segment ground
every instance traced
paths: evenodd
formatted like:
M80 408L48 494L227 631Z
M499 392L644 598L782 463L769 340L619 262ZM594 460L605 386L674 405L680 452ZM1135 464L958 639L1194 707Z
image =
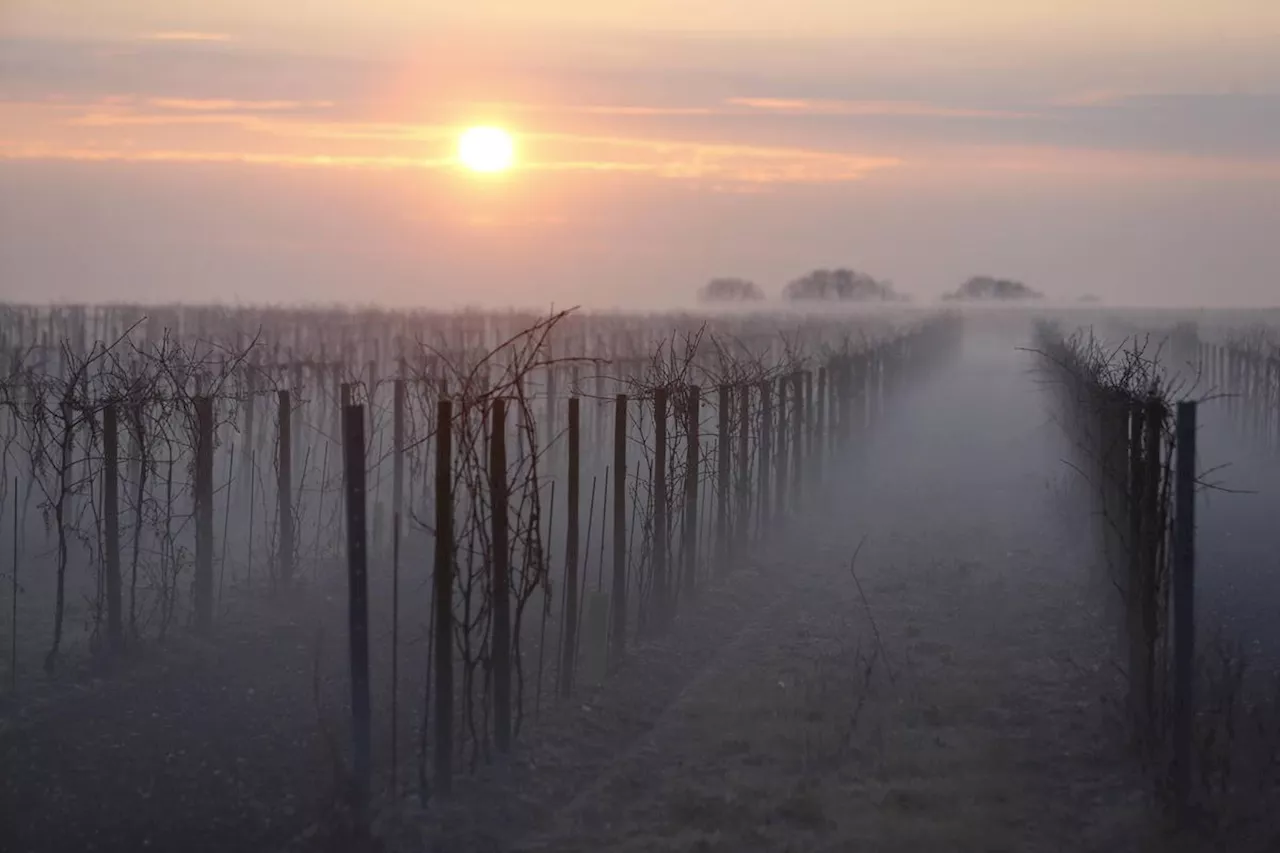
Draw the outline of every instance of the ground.
M1024 354L1012 342L973 341L950 366L898 398L882 422L848 455L825 465L822 487L793 513L784 533L744 549L734 571L686 606L668 635L638 648L614 676L527 721L513 759L461 781L450 801L421 806L415 796L381 797L377 830L394 850L689 850L1064 851L1168 849L1114 718L1118 688L1088 569L1088 543L1059 519L1065 471ZM326 697L341 693L342 668L324 666L309 610L205 645L187 643L177 652L73 693L63 691L0 728L0 848L7 850L302 850L321 847L331 828L334 769L330 741L342 724Z

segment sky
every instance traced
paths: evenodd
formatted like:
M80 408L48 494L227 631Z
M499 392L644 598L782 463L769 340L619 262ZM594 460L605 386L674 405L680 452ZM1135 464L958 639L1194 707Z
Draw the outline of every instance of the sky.
M8 300L568 305L654 307L688 303L704 281L722 275L749 277L770 293L813 268L844 266L866 271L927 302L975 273L1014 277L1061 300L1093 294L1115 304L1250 305L1280 303L1280 6L1272 0L896 0L647 0L472 0L464 4L410 0L0 0L0 297ZM506 127L517 139L517 166L499 176L478 176L457 166L455 140L469 126Z

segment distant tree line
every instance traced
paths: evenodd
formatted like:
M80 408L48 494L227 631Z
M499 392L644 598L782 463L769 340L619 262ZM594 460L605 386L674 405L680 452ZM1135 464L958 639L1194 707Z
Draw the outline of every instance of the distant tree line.
M702 301L719 302L735 302L764 300L765 296L763 291L755 282L741 278L724 277L713 279L703 286L698 293Z
M944 295L943 299L949 301L1011 301L1043 298L1043 294L1016 280L999 278L984 275L971 277L954 292Z
M891 282L878 280L865 273L848 269L819 269L789 283L784 289L783 294L785 298L796 301L809 300L873 302L897 302L906 301L906 297L895 292Z
M899 303L909 301L910 297L895 290L891 281L878 279L867 273L847 268L817 269L791 281L781 291L781 298L795 302L850 302L863 303L886 302ZM969 278L956 289L941 298L946 301L1015 301L1041 299L1044 295L1017 280L982 275ZM752 280L736 277L718 277L707 282L698 291L699 300L710 303L749 303L766 299L765 291Z

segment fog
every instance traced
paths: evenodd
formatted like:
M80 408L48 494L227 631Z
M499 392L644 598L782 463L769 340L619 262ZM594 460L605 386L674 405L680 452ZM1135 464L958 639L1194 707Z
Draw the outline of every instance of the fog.
M1066 304L1091 293L1110 305L1252 307L1272 304L1280 252L1271 236L1276 194L1271 180L1168 163L1145 166L1040 153L1021 166L984 155L981 161L933 159L847 184L746 186L609 174L527 173L497 185L479 185L463 176L331 169L275 169L228 164L0 163L0 192L22 203L0 205L0 294L13 301L169 301L271 304L370 302L398 306L570 306L656 310L693 305L696 288L715 275L751 277L773 297L791 280L817 267L852 265L893 282L924 306L974 273L1013 276Z
M83 851L624 851L1258 851L1280 850L1280 403L1280 94L1280 7L1272 0L1110 2L670 0L381 1L0 0L0 853ZM498 158L467 156L475 130L500 144Z
M1276 782L1272 703L1280 639L1269 618L1277 591L1277 372L1224 373L1216 353L1268 346L1259 314L1035 308L613 315L446 314L187 308L6 309L0 642L7 677L0 701L0 844L4 850L464 850L1175 849L1268 849L1266 794ZM1139 350L1165 401L1199 400L1195 557L1194 820L1170 797L1168 698L1177 694L1170 615L1157 637L1159 708L1134 719L1133 636L1125 626L1131 556L1115 561L1116 506L1080 437L1097 412L1065 390L1058 340L1092 334L1111 365ZM118 537L108 537L106 409L118 412ZM211 482L202 475L199 401L210 400ZM451 401L447 492L440 492L441 401ZM493 405L506 400L505 465L496 467ZM618 404L626 406L624 488L616 482ZM280 400L290 408L288 472L282 475ZM690 452L690 386L699 386L696 451ZM289 553L279 484L287 481L293 545ZM446 609L439 609L440 565L452 572ZM667 443L658 444L654 412L667 405ZM362 542L352 537L355 505L365 507ZM573 471L578 474L576 531L569 524ZM580 431L571 439L569 398L578 399ZM1172 544L1177 501L1162 509ZM1155 600L1170 607L1169 574Z

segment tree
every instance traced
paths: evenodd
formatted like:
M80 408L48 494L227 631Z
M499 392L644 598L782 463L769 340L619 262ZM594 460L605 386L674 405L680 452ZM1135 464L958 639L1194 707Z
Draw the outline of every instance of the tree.
M973 277L966 281L954 292L944 295L943 300L966 301L1005 301L1042 298L1043 294L1016 280L996 278L983 275Z
M699 289L698 294L700 300L706 302L737 302L762 300L765 296L759 286L750 280L728 277L714 278Z
M865 273L843 268L834 270L818 269L789 283L784 290L784 297L798 301L812 300L867 301L905 301L906 297L895 292L891 282L878 280Z

